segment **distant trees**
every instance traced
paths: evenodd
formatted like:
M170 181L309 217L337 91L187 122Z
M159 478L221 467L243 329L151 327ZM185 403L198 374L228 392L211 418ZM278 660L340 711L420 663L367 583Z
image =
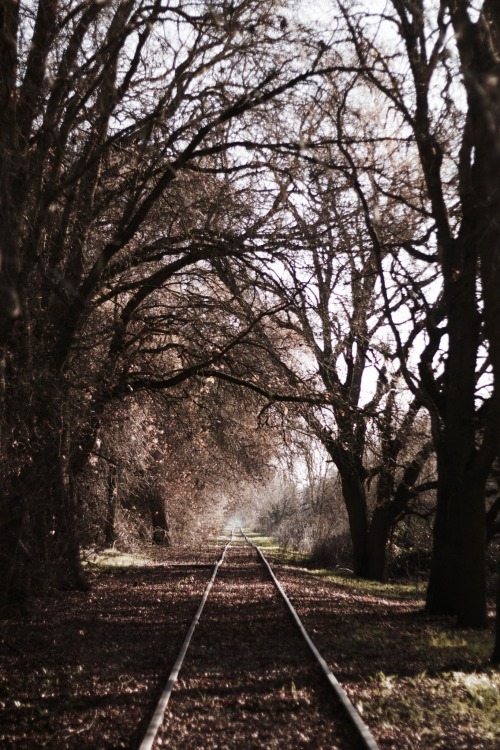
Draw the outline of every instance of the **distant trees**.
M116 543L147 541L164 546L180 539L188 539L201 521L203 529L217 527L225 502L217 503L215 497L226 497L244 482L256 481L268 474L267 464L274 454L271 431L258 426L259 405L254 398L220 382L209 382L195 378L181 389L170 389L168 394L146 392L134 398L116 400L105 408L91 455L76 485L82 507L77 522L79 537L87 547L112 546Z
M410 440L423 401L400 392L401 373L394 363L392 333L387 323L379 285L377 250L363 218L363 204L352 185L352 163L336 146L343 134L343 107L336 111L324 92L307 122L304 117L300 126L307 132L319 133L317 141L307 142L307 154L302 159L292 152L269 157L269 165L281 190L281 199L273 218L268 241L274 243L273 260L269 263L264 259L249 270L235 259L220 275L239 303L239 315L250 321L259 305L274 304L280 308L269 322L266 317L244 344L266 352L269 365L259 375L259 383L278 400L302 403L299 413L308 430L321 442L338 470L350 524L354 569L357 574L383 580L385 573L385 553L391 528L408 512L413 501L430 487L417 480L433 449L431 438ZM398 279L392 294L392 313L420 316L412 290L429 285L434 279L426 271L413 267L412 289L406 292ZM238 358L228 370L251 388L255 387L256 366L246 374ZM368 507L367 495L369 483L377 485L375 507ZM285 397L286 391L295 393L294 399ZM336 91L324 84L325 92ZM375 432L380 444L375 447ZM386 211L396 213L392 205Z
M415 452L404 469L401 457L421 406L417 399L404 406L396 397L398 374L391 364L391 353L382 330L383 318L380 313L375 256L369 240L359 228L359 206L349 190L322 189L322 181L316 177L318 194L329 196L330 204L322 201L321 214L317 224L308 211L302 218L299 198L294 209L302 249L300 255L285 260L286 278L293 280L287 290L285 284L274 287L277 294L288 298L287 315L280 324L294 331L314 364L312 379L316 391L323 399L323 406L301 409L303 419L324 447L338 470L349 521L353 550L353 565L356 574L383 580L385 573L385 552L391 528L405 513L411 500L419 494L418 477L431 451L431 444L415 445ZM377 466L369 463L375 456L370 433L378 429L381 437L381 463ZM377 499L373 508L368 508L367 483L370 477L377 485ZM324 224L323 213L335 217L335 226ZM300 275L308 278L307 287L296 283Z

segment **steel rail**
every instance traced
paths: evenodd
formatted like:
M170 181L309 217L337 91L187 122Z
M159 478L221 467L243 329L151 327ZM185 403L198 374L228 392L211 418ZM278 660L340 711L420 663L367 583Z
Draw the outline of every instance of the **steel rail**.
M233 540L233 531L232 529L230 539L225 546L221 555L215 564L211 578L205 590L201 601L197 611L187 633L184 641L160 698L142 741L138 750L151 750L164 720L164 715L179 673L196 627L200 618L209 594L215 580L219 568L223 562L227 550Z
M296 611L260 548L249 539L241 528L240 531L245 539L258 553L263 563L266 567L276 587L280 593L287 607L309 648L316 659L323 673L335 694L345 711L351 723L357 732L361 741L362 745L365 750L380 750L369 730L339 682L333 673L310 637Z

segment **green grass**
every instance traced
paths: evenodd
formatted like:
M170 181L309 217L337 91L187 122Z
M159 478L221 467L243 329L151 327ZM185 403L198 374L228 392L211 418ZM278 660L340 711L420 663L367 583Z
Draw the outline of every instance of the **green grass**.
M271 554L271 559L281 564L291 564L295 565L305 560L307 556L304 553L282 547L274 537L263 535L257 532L252 532L244 529L245 534L250 540L264 551Z
M470 660L479 664L487 663L493 650L493 642L494 638L493 633L486 632L482 630L462 629L441 627L437 626L434 631L429 627L429 637L426 646L431 652L445 656L452 654L459 658L460 654L466 652Z
M422 601L425 595L426 583L421 581L388 582L384 583L357 578L349 573L324 568L312 569L303 565L307 560L307 554L296 550L284 548L272 537L244 530L247 537L264 550L270 552L274 561L280 564L289 564L305 573L312 575L358 593L373 595L382 598Z
M304 569L309 573L336 584L337 585L359 593L373 595L382 598L412 600L416 601L423 600L425 595L426 583L421 581L410 582L406 581L402 582L397 581L384 583L353 577L352 575L336 572L329 569Z
M249 539L255 544L263 549L278 551L281 549L279 544L273 537L269 536L262 535L257 532L254 532L243 529L244 532Z

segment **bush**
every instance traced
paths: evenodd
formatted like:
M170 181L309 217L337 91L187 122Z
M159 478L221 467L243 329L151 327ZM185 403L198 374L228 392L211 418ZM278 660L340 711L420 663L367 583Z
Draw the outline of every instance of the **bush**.
M431 551L427 549L423 549L418 547L402 548L395 545L388 546L387 557L387 574L389 578L427 578L430 571L431 561Z
M352 565L352 545L349 533L346 532L325 537L314 540L312 544L309 560L310 565L316 567L339 567L350 568Z

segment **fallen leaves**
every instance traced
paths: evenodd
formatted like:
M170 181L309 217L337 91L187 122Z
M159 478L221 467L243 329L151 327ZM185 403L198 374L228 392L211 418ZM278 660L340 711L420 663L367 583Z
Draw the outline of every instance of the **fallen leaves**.
M192 619L219 552L219 546L169 551L163 563L123 571L118 568L96 573L92 592L36 601L29 617L0 623L0 746L6 750L31 750L36 747L75 750L135 750ZM448 621L421 615L421 603L409 590L365 589L357 580L338 585L283 565L275 570L314 640L374 734L382 750L496 750L500 742L500 674L486 667L492 634L455 630ZM159 747L181 748L324 748L346 747L344 731L332 721L332 703L277 594L251 551L235 546L221 568L176 687Z

